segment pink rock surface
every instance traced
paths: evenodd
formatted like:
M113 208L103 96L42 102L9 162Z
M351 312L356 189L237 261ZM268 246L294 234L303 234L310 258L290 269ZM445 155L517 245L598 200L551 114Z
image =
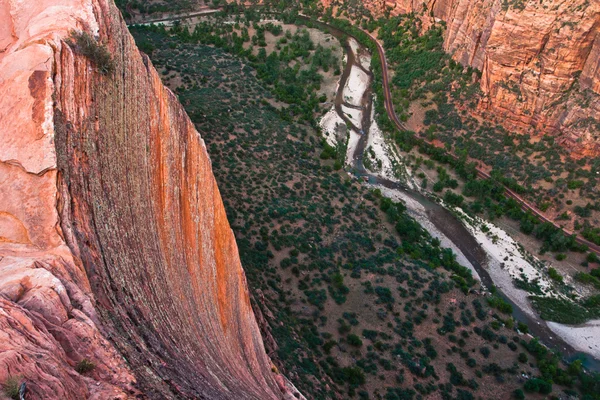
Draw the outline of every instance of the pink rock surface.
M115 5L109 0L43 0L31 2L0 0L0 119L0 383L15 375L28 384L28 398L61 399L157 398L266 399L292 398L297 391L273 369L265 350L249 300L245 277L204 144L175 96L163 86L150 61L139 53ZM87 31L108 47L115 62L115 72L106 76L99 73L92 62L76 52L65 42L71 30ZM85 358L97 366L90 372L78 373L75 366Z

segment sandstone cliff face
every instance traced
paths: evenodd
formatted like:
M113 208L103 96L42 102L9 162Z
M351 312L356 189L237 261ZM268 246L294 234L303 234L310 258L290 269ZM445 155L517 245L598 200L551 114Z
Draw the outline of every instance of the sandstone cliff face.
M253 314L235 240L227 220L203 142L173 94L164 87L147 57L140 54L112 0L50 0L30 2L0 1L0 129L0 384L10 376L21 376L28 386L30 398L61 399L148 397L152 398L273 399L293 397L294 391L281 375L274 373ZM103 42L114 56L115 72L104 77L86 57L78 54L65 42L71 29L89 32ZM85 358L95 363L97 368L85 374L76 373L76 364Z
M482 72L481 88L484 94L478 110L488 111L508 128L515 128L522 131L530 127L539 129L543 133L553 134L576 155L600 155L600 125L596 116L600 108L600 2L593 0L543 0L431 0L427 1L403 0L387 1L373 0L365 3L379 16L388 8L393 15L409 12L421 12L426 5L425 21L444 20L447 25L444 47L458 62L477 68ZM325 0L323 4L328 5L332 2Z

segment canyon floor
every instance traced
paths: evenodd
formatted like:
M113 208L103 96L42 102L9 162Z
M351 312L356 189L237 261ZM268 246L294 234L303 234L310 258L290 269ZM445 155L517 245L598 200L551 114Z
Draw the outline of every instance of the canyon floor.
M239 58L206 44L215 42L222 32L205 20L170 33L161 28L137 27L132 29L141 47L149 49L153 62L162 68L165 81L176 92L206 141L250 283L257 296L256 305L267 318L262 336L274 338L271 349L280 366L304 393L319 398L340 396L379 397L431 395L438 390L446 397L456 388L457 396L508 397L527 378L548 373L526 359L550 360L554 357L521 332L526 329L505 313L491 309L504 301L496 295L480 296L477 284L439 249L440 244L457 250L452 241L429 228L430 234L412 221L415 216L427 229L428 221L409 207L391 204L381 195L385 190L368 187L342 170L343 165L352 170L361 133L345 129L344 117L361 130L366 116L373 131L366 146L371 169L388 179L403 180L414 187L420 184L409 169L415 160L395 149L394 139L384 136L372 113L360 112L366 81L360 70L368 67L364 53L348 75L342 115L329 109L327 90L322 104L308 102L326 116L321 123L324 141L310 124L296 116L313 114L289 94L298 88L277 83L295 63L272 60L270 53L253 50ZM271 33L265 25L273 22L269 19L258 24L236 21L233 30L242 37L246 26L254 29L258 47L287 51L304 43L309 61L316 48L292 32ZM487 251L498 259L508 248L489 238L488 231L480 235L480 242L490 241ZM458 248L457 261L468 266L467 257ZM231 53L250 49L245 46L225 47ZM568 390L559 386L569 381L565 376L555 381L558 390ZM439 179L439 168L428 167L428 173ZM511 268L518 270L530 265L515 261ZM442 258L447 269L431 269ZM324 39L331 43L330 35L320 35L318 41ZM182 43L180 37L198 37ZM303 77L310 88L309 72ZM304 67L297 61L297 75ZM435 386L446 381L449 386Z

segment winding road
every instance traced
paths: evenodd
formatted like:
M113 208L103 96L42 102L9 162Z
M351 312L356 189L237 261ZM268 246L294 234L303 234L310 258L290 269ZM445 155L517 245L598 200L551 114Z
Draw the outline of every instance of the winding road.
M528 202L515 192L503 185L507 197L513 199L518 202L524 211L529 211L542 221L552 224L556 228L562 230L564 234L570 236L576 234L575 239L577 243L587 246L589 250L600 256L600 246L597 245L575 233L562 227L553 220L545 216L539 209ZM389 118L399 130L407 130L406 126L400 121L395 112L391 98L391 93L389 83L388 64L384 49L377 39L368 32L363 30L376 45L378 51L381 64L382 75L384 94L384 105ZM477 177L481 179L492 179L491 175L479 168L476 168ZM418 138L425 143L433 146L433 143L422 137ZM453 153L447 153L455 159L458 159Z

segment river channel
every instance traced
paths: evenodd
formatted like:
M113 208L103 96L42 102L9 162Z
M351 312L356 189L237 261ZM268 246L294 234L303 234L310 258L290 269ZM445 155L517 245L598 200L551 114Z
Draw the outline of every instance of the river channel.
M483 285L487 287L493 287L494 283L487 269L489 262L487 253L474 236L454 214L434 200L404 184L370 173L363 164L363 156L368 143L371 125L371 113L373 101L371 88L373 79L371 71L365 69L359 60L359 56L349 44L349 40L356 40L359 53L368 53L367 49L354 38L345 33L323 23L324 28L339 40L343 47L347 56L347 61L340 80L335 100L335 110L339 117L345 122L346 126L360 136L358 143L352 155L352 165L349 171L357 178L371 185L398 192L403 197L408 197L424 208L427 218L435 227L439 231L459 249L476 271ZM513 316L519 321L528 325L530 333L541 341L545 345L559 352L568 360L580 358L585 360L584 364L589 370L600 371L600 361L589 354L578 351L552 331L540 317L535 317L523 310L499 289L499 294L513 306ZM354 107L345 100L344 92L348 79L353 68L359 68L369 76L369 84L360 101L362 112L361 126L357 127L343 111L343 107ZM407 203L410 212L411 205Z

